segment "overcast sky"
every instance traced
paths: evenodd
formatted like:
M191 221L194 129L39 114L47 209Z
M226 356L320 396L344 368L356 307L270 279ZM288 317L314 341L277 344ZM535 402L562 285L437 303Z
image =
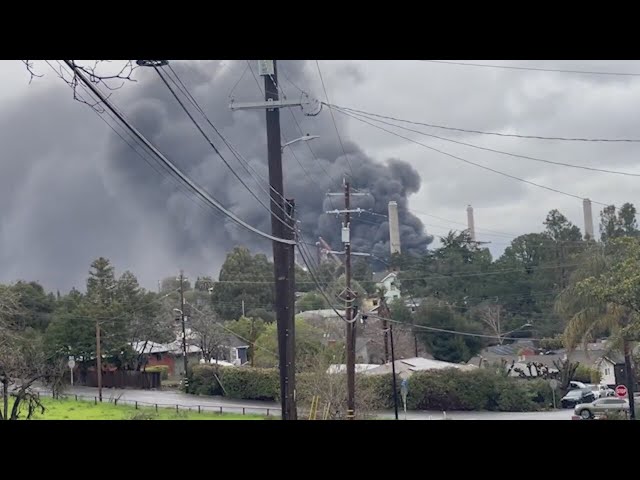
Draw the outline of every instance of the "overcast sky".
M71 91L44 62L35 61L34 69L45 76L32 80L20 61L1 61L0 70L0 143L2 147L0 239L2 243L0 281L39 280L49 289L82 287L91 260L101 254L112 259L119 272L131 268L145 286L153 289L157 280L184 267L191 276L206 274L215 276L227 250L236 240L228 237L209 245L193 238L178 241L170 237L176 223L152 206L160 200L134 188L142 177L147 188L154 185L154 172L144 165L134 172L120 168L115 175L114 155L122 159L115 135L90 108L73 100ZM319 61L331 103L408 120L468 129L556 137L640 138L636 130L639 123L640 76L592 75L486 68L414 61ZM583 230L582 201L513 180L467 164L335 113L343 141L354 143L366 158L383 165L391 158L406 161L420 174L420 190L408 197L409 209L423 221L427 233L437 237L466 223L466 205L473 204L478 239L490 242L490 250L498 257L513 236L539 230L547 212L556 207ZM556 166L474 149L381 125L430 146L517 177L606 204L636 203L637 178ZM561 142L467 134L407 125L411 128L476 145L544 159L640 174L637 143ZM231 87L240 79L236 100L257 100L260 94L243 61L225 62L198 62L193 74L209 75L219 87L208 92L207 114L231 119L224 129L242 154L260 164L265 132L254 117L229 113L226 107ZM161 90L158 79L143 73L114 93L114 101L160 143L172 135L178 143L193 133L171 121L156 128L152 123L162 116L138 100L147 95L170 103L169 92ZM467 62L575 70L640 73L640 61L471 61ZM326 108L316 117L297 116L305 133L321 134L319 146L328 157L341 149ZM298 85L325 101L315 61L283 63L282 71L293 77ZM307 163L308 175L294 172L295 164L284 173L309 182L320 182L322 171ZM215 171L203 172L199 181L214 186L220 166ZM288 139L300 134L283 120L283 136ZM186 209L177 200L166 203L166 209ZM281 77L281 83L291 97L297 91ZM235 204L242 217L242 202L229 196L230 208ZM593 204L595 230L601 205ZM300 147L294 150L305 161L312 161ZM188 228L196 230L198 217L192 216ZM189 71L183 61L174 62ZM194 255L177 254L187 249ZM184 150L175 146L174 156ZM248 196L237 188L234 194ZM446 218L449 222L424 215Z

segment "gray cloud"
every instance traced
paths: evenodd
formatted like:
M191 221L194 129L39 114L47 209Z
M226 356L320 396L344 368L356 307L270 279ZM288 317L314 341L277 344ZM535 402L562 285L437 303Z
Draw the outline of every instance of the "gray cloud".
M48 81L47 88L39 88L0 111L0 140L8 155L1 175L7 185L0 194L6 208L0 224L2 242L3 280L38 279L50 288L82 287L91 260L100 254L111 258L119 271L129 268L138 274L142 283L153 289L157 279L182 267L192 275L215 274L228 250L239 243L269 253L271 245L238 227L183 193L165 174L159 175L85 106L73 101L64 83ZM286 196L296 198L299 220L309 242L321 235L339 249L339 225L334 218L323 214L327 191L341 191L342 176L349 174L355 187L372 191L374 198L368 207L384 216L389 199L395 199L406 205L408 196L420 190L419 174L409 164L366 154L346 133L346 126L337 118L347 156L341 150L330 116L326 113L311 119L295 114L303 131L322 136L311 145L315 158L304 144L287 148L284 159ZM137 72L138 83L128 84L111 97L136 126L178 166L237 215L264 231L270 231L270 216L239 183L207 145L152 70ZM174 62L174 66L211 119L262 177L267 178L264 112L229 112L227 95L245 68L245 62ZM382 216L354 220L354 245L365 251L388 252L388 228ZM405 211L401 214L402 238L408 249L423 250L431 240L418 218ZM262 94L248 72L233 93L237 100L257 99ZM281 67L291 81L304 85L311 83L302 62L282 62ZM288 140L300 135L292 115L282 110L282 131ZM242 177L267 205L267 196L245 172ZM342 73L358 84L358 67L347 67ZM243 170L227 149L221 151L239 173ZM283 83L288 95L294 95L295 89Z

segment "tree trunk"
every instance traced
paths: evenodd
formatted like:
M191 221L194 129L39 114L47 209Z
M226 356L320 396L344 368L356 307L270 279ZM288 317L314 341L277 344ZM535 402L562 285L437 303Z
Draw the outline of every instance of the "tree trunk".
M5 378L2 383L3 383L3 418L4 420L8 420L8 405L9 399L8 382L8 378Z
M624 353L625 367L626 385L628 393L630 412L630 420L636 420L635 409L635 401L634 397L635 385L635 380L633 370L631 355L631 349L628 341L625 338L624 343Z

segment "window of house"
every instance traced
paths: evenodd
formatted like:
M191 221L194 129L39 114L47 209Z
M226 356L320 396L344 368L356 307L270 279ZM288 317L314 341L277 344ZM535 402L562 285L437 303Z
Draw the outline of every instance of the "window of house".
M156 360L159 361L163 358L162 357L161 353L156 353L155 356Z
M604 370L604 374L606 375L610 375L610 370L609 368L605 368Z

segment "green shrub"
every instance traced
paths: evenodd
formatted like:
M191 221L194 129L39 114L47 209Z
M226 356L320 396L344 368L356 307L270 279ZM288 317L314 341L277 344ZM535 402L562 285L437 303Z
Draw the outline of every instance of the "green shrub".
M393 392L392 373L377 375L364 375L362 374L356 375L356 388L365 393L365 397L369 400L369 407L377 410L393 408ZM398 397L401 406L402 400L400 394L401 380L398 376L396 384Z
M530 392L525 383L520 383L512 382L512 384L500 390L498 397L497 410L510 412L517 411L533 411L537 409L535 404L531 398Z
M150 373L159 372L160 372L161 376L161 380L168 380L169 376L169 366L165 365L153 365L155 366L150 366L145 368L145 371Z
M527 380L505 377L489 369L479 369L467 371L452 368L444 370L416 372L409 378L408 385L407 408L413 410L437 410L441 411L460 410L529 411L548 407L552 403L550 386L543 379ZM251 400L277 400L279 396L279 377L277 369L266 369L225 367L219 368L207 365L193 366L187 392L202 395L223 395L233 398ZM298 401L301 406L309 404L313 395L321 395L321 401L331 401L332 407L339 408L346 402L346 387L340 382L330 381L317 373L305 372L296 375ZM356 401L360 400L369 410L388 409L393 408L392 374L376 375L357 374L356 379ZM398 376L397 383L398 397L401 403L400 391L401 380ZM224 389L220 385L215 377L216 370Z
M220 377L224 391L224 395L234 398L249 400L275 400L279 398L279 375L277 369L263 369L237 368L230 367L221 369L222 373Z
M223 395L232 398L251 400L274 400L279 398L279 377L276 369L258 369L231 367L219 367L208 365L198 365L193 367L190 376L187 389L187 393L199 395Z
M223 393L219 383L215 376L216 370L215 366L205 365L194 365L191 369L188 381L187 393L198 395L222 395ZM221 376L223 368L219 368L219 373Z
M523 380L528 389L531 400L537 405L542 408L549 408L553 407L553 394L550 385L546 380L541 379ZM556 404L559 404L559 399L556 393Z
M513 378L504 377L487 369L479 369L471 371L462 371L454 368L436 371L416 372L409 378L409 391L407 401L409 409L428 410L478 410L501 411L527 411L534 410L546 404L546 398L542 392L540 383L534 384L526 381Z

